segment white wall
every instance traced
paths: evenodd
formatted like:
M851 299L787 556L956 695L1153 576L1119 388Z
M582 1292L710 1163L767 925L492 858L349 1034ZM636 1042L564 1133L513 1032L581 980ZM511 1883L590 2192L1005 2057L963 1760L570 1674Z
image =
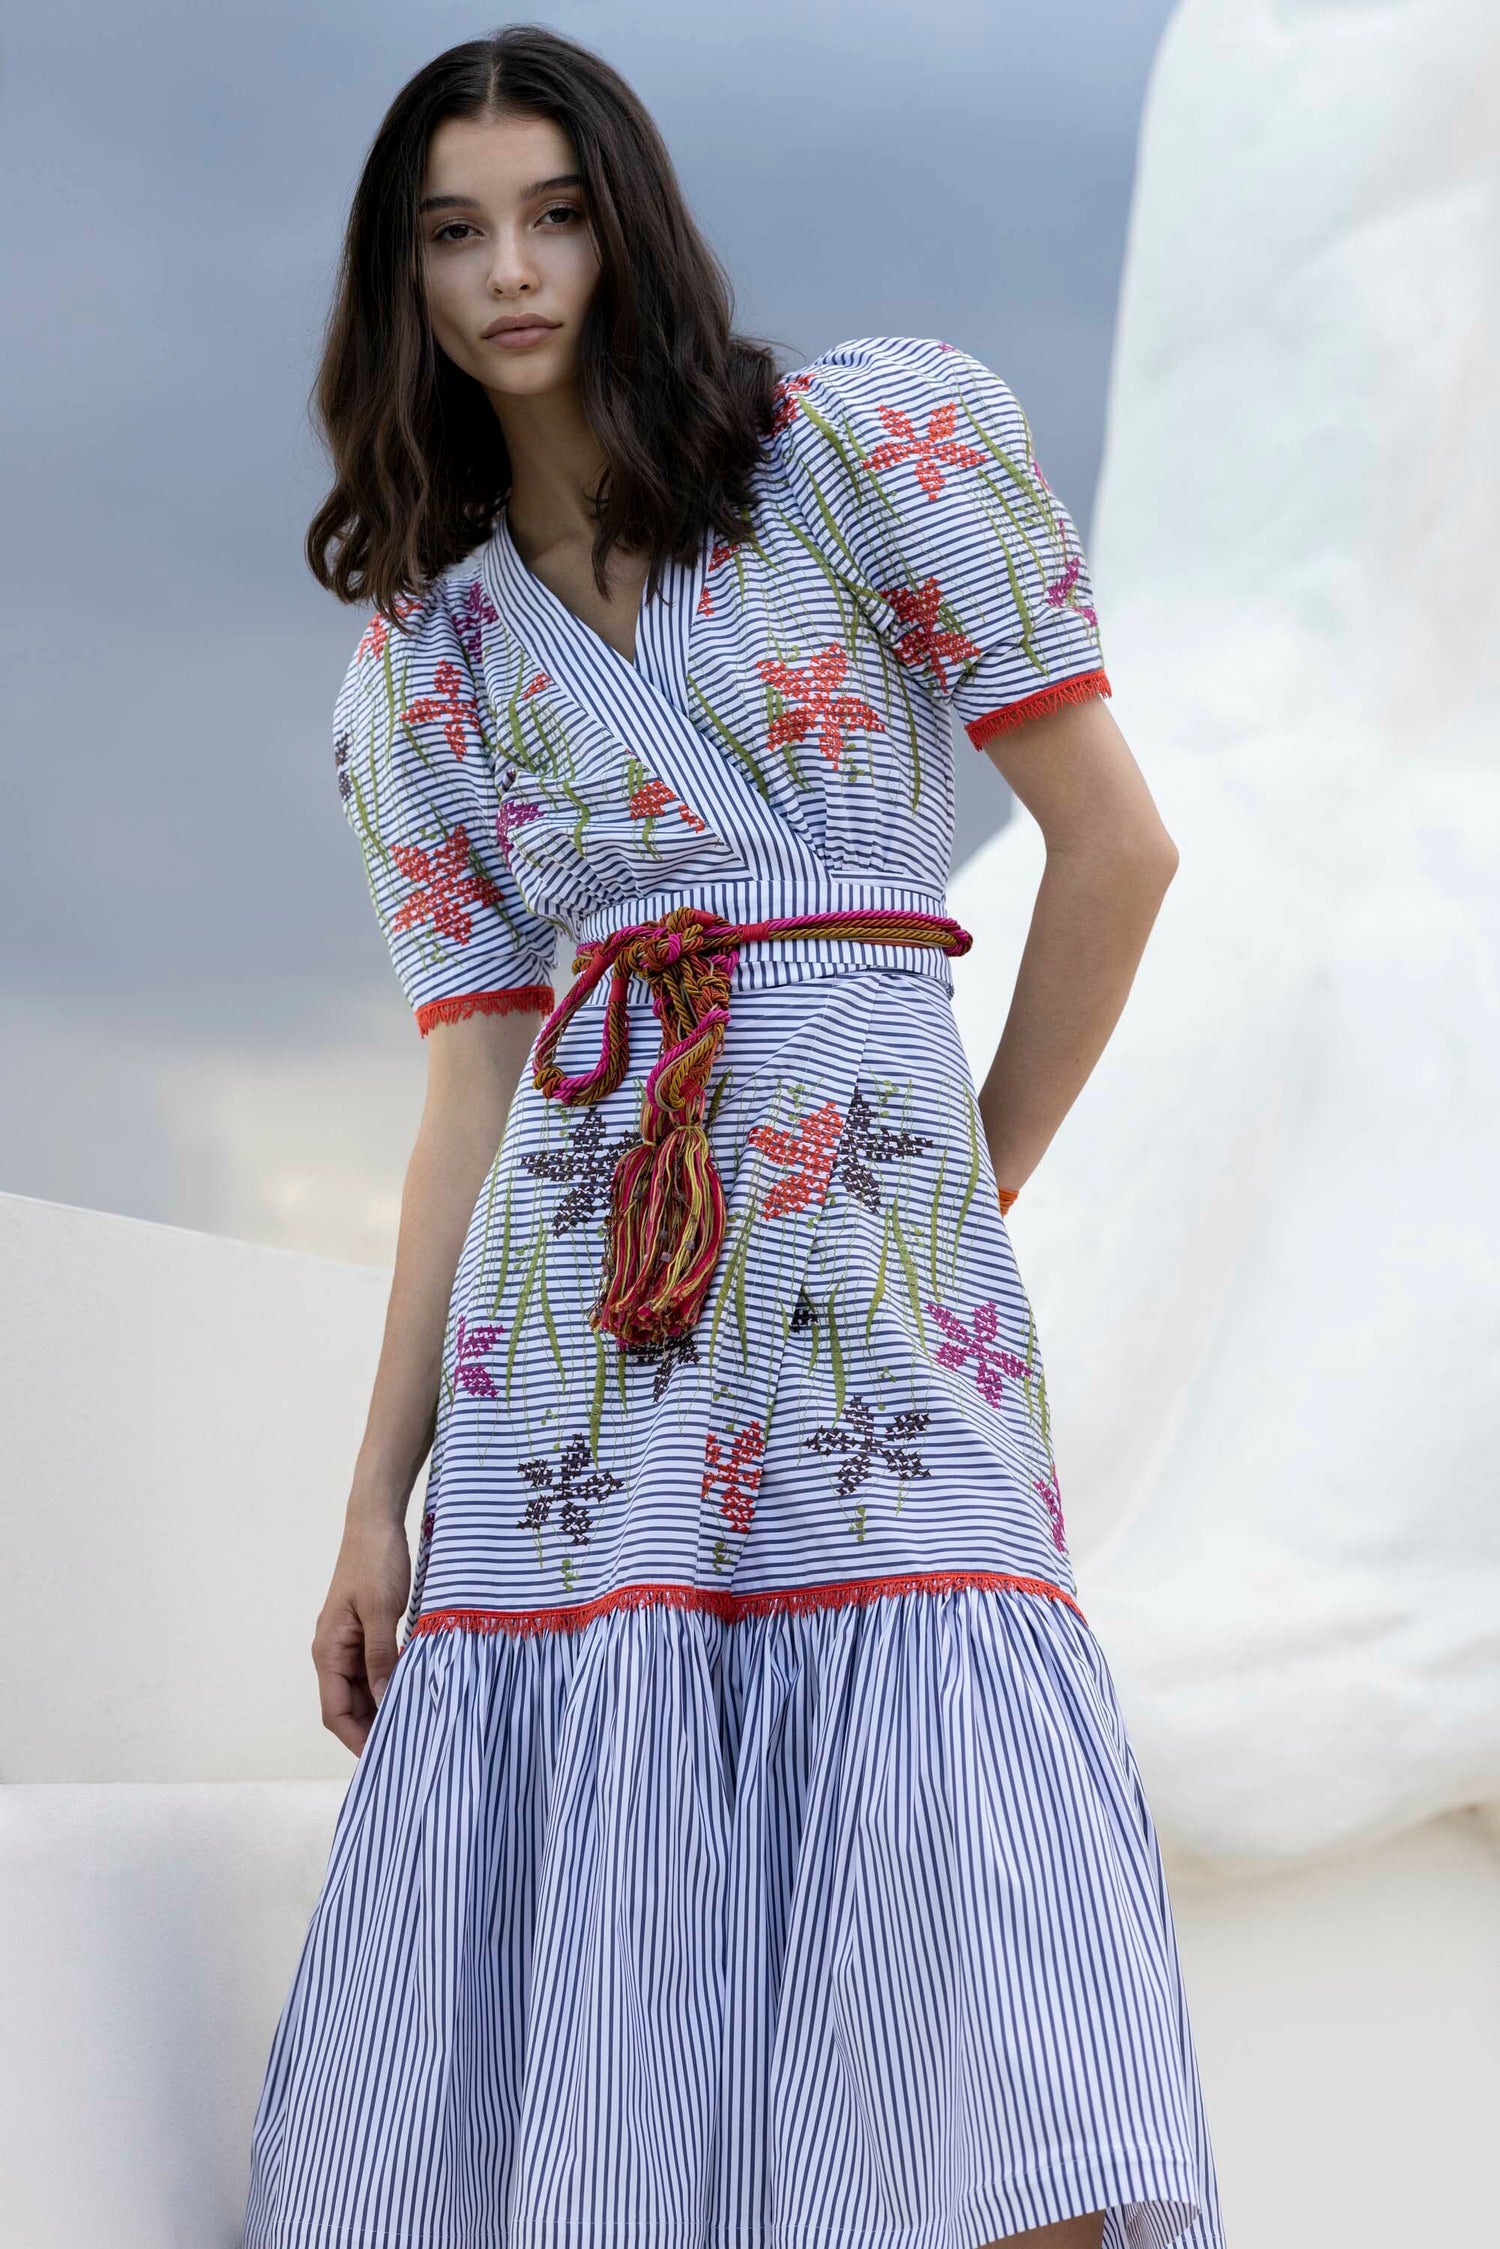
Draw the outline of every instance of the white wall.
M291 1779L348 1776L350 1755L321 1727L309 1643L338 1546L348 1486L378 1352L388 1273L15 1196L0 1196L0 1506L10 1599L0 1646L0 1777L7 1781Z

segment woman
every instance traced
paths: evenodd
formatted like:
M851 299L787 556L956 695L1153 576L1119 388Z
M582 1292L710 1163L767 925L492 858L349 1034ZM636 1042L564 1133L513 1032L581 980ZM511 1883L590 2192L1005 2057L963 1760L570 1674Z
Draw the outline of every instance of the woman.
M319 396L339 473L308 542L315 572L344 599L374 599L334 718L337 778L397 970L428 1044L429 1095L407 1178L387 1328L335 1574L313 1641L325 1723L359 1755L255 2119L248 2249L457 2248L556 2236L970 2244L1218 2244L1214 2187L1157 1848L1104 1664L1073 1597L1038 1344L1002 1217L1080 1090L1116 1019L1177 856L1114 723L1077 532L1035 464L1024 414L1002 381L959 349L907 337L846 342L779 381L764 349L731 333L728 296L641 106L596 57L524 28L445 53L397 97L359 183ZM1003 1041L977 1103L949 1003L952 711L1042 824L1048 862ZM432 1446L411 1597L404 1508ZM578 977L545 1027L557 929Z

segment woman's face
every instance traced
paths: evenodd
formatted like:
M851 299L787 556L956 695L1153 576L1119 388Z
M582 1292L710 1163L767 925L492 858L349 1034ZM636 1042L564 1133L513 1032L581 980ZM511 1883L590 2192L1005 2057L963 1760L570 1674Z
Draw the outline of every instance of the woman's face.
M570 137L551 119L518 116L481 120L447 120L432 134L418 210L427 306L435 338L451 360L497 397L539 395L573 384L583 320L598 280L599 260L588 223L583 186Z

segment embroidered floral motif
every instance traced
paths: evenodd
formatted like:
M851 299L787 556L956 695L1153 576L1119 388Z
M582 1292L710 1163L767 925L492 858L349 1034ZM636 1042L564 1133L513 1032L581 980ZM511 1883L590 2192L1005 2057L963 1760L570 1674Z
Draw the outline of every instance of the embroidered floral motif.
M456 1385L472 1396L495 1400L499 1394L492 1375L482 1362L505 1330L502 1325L494 1323L468 1328L465 1314L460 1314L457 1325L454 1376Z
M529 700L551 688L553 681L544 671L539 671L525 688L520 699Z
M590 1223L608 1211L615 1164L627 1150L639 1144L639 1134L632 1132L610 1140L602 1111L592 1107L573 1130L562 1148L522 1154L519 1162L537 1179L569 1187L552 1214L551 1229L558 1236Z
M482 659L483 627L498 622L498 616L480 580L469 581L464 589L460 613L453 620L455 632L471 661L477 665Z
M435 849L403 844L393 845L391 855L402 876L416 886L398 910L390 926L397 933L429 920L435 933L465 946L471 939L473 925L469 905L493 906L499 903L500 891L491 878L471 871L469 838L463 824L456 826L443 844Z
M810 1203L821 1205L826 1197L844 1119L831 1100L809 1114L793 1132L765 1125L753 1126L747 1136L748 1144L789 1175L772 1185L761 1202L762 1215L774 1218L805 1210Z
M699 1356L695 1336L689 1331L651 1344L630 1347L627 1354L630 1364L655 1367L656 1371L652 1386L653 1403L661 1403L667 1393L673 1373L681 1366L699 1364Z
M936 499L944 488L943 467L973 467L984 459L983 450L954 441L958 410L956 402L946 402L931 413L926 432L922 435L906 413L883 403L876 408L883 426L891 433L893 441L877 446L866 458L865 465L878 474L911 458L918 485L930 500Z
M561 1531L579 1545L587 1542L594 1525L589 1509L623 1488L622 1481L611 1472L595 1464L587 1436L579 1434L569 1439L555 1465L541 1458L518 1463L518 1474L533 1487L533 1494L516 1526L539 1531L548 1523L554 1503L558 1505Z
M447 660L437 663L434 672L436 695L418 697L400 713L403 722L416 725L440 720L448 744L456 759L463 760L468 744L465 728L471 724L479 733L479 718L476 702L463 693L463 678L458 666Z
M763 1427L758 1421L748 1425L734 1437L728 1451L724 1451L717 1436L711 1432L705 1438L704 1469L701 1481L701 1497L706 1501L716 1491L723 1493L719 1510L736 1534L743 1536L749 1529L754 1509L754 1496L761 1484L763 1471L759 1464L766 1450Z
M800 1290L789 1321L789 1331L793 1333L811 1332L817 1324L817 1310L813 1300L804 1285Z
M1061 576L1047 585L1045 598L1049 604L1055 607L1067 605L1097 628L1097 615L1093 608L1085 603L1072 599L1081 569L1081 557L1075 554L1069 560Z
M632 819L655 818L674 801L674 792L666 783L658 779L649 779L636 788L628 800L628 811Z
M776 750L816 732L818 752L838 771L847 736L854 729L876 734L886 732L884 721L871 703L858 695L836 692L848 669L848 654L835 642L796 668L776 659L760 659L756 669L789 706L771 720L767 746Z
M931 1416L925 1411L905 1411L895 1414L881 1431L873 1407L862 1396L850 1395L835 1423L815 1429L804 1441L804 1449L825 1456L843 1456L835 1477L835 1488L841 1497L852 1498L881 1461L900 1483L929 1478L931 1469L907 1441L927 1430Z
M772 433L779 433L795 418L799 409L800 395L813 387L813 377L806 373L797 373L778 380L773 392L774 402L772 424Z
M877 1175L869 1168L918 1154L934 1145L931 1137L886 1127L878 1122L876 1112L857 1084L851 1098L842 1140L836 1154L833 1177L866 1210L877 1215L882 1208Z
M911 667L929 664L942 692L948 692L947 662L963 662L982 655L981 647L957 629L939 629L938 620L942 599L937 579L930 576L916 589L897 587L884 590L883 598L889 601L899 620L911 627L895 642L894 651L899 661Z
M384 614L376 613L367 626L356 651L356 661L361 661L367 656L378 658L383 654L390 631L390 622Z
M497 843L507 866L511 865L511 838L515 831L541 817L541 808L532 802L506 800L502 803L496 816L495 829Z
M1046 1506L1053 1543L1059 1552L1066 1552L1066 1533L1055 1466L1049 1466L1047 1478L1034 1479L1034 1488L1042 1498Z
M341 798L347 799L352 791L352 779L347 769L351 746L350 735L346 732L340 732L335 739L334 754L337 788Z
M998 1305L992 1301L975 1308L970 1327L944 1307L929 1302L925 1309L948 1339L934 1354L936 1365L951 1369L962 1369L972 1355L976 1390L990 1405L999 1407L1003 1394L1003 1376L1022 1381L1033 1372L1026 1360L996 1342L1001 1327Z
M706 616L713 613L711 593L707 580L709 575L735 553L734 543L723 541L716 541L713 546L705 574L705 581L700 592L696 613Z

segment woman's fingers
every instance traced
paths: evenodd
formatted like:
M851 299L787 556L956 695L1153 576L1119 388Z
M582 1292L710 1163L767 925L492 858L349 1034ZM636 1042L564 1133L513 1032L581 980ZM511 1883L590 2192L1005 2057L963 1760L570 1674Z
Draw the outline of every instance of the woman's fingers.
M356 1755L360 1753L395 1664L398 1609L378 1600L366 1603L363 1616L353 1600L345 1598L323 1610L311 1649L318 1679L322 1724Z

